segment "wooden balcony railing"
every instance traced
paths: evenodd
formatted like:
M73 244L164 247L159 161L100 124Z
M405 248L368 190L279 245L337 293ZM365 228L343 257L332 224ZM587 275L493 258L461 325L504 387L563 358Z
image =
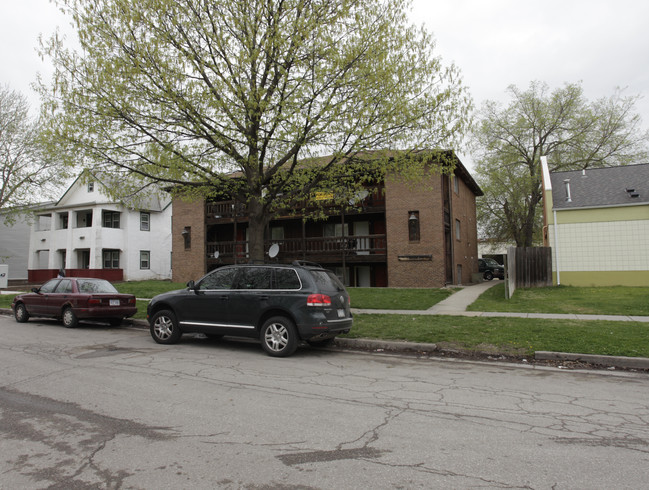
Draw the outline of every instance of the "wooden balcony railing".
M289 259L321 260L328 258L335 259L343 256L348 257L354 256L360 259L364 256L386 255L386 234L378 235L358 235L342 237L315 237L274 240L265 242L265 249L268 250L272 244L277 244L279 248L278 260ZM249 245L245 240L236 242L207 242L206 246L208 258L213 258L218 250L218 258L227 261L234 259L243 261L248 258L247 250Z
M236 217L242 220L246 220L248 216L247 210L245 205L241 203L233 201L223 201L206 204L206 216L208 220L216 220L225 219L232 220ZM385 186L378 186L367 189L368 195L356 203L359 210L385 210ZM301 202L292 207L295 209L303 209L307 212L315 208L307 202ZM332 204L329 206L325 205L325 207L329 207L333 209L340 209Z

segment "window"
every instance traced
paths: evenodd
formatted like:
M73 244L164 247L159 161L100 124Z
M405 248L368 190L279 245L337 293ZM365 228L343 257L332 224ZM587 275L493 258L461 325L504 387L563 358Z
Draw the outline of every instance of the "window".
M208 275L200 282L199 287L200 290L230 289L231 289L236 270L235 268L221 268L223 269L218 269Z
M294 269L275 269L275 282L274 289L301 289L301 283L299 277Z
M419 211L408 211L408 229L409 241L415 242L420 240L420 230L419 215Z
M186 226L181 233L183 237L184 241L184 246L185 250L190 250L191 248L191 227L187 226Z
M54 279L49 281L42 286L40 287L39 292L42 293L49 293L53 292L59 281L58 279Z
M140 215L140 230L143 231L150 231L150 213L146 212L141 212Z
M140 269L146 270L150 269L150 251L140 251Z
M284 238L284 227L271 227L270 231L271 233L271 240L283 240Z
M94 192L94 181L89 181L87 185L87 190L89 193Z
M120 228L120 213L115 211L103 211L103 226L110 228Z
M119 250L104 250L102 256L103 254L103 261L104 269L119 269L119 257L120 253Z
M459 194L459 180L457 176L456 175L453 179L454 187L454 192L457 194Z
M237 280L237 289L271 289L271 277L272 269L265 267L250 267L248 268L242 268Z
M62 279L57 287L55 291L57 293L71 293L72 291L72 281L68 279Z
M455 232L456 240L461 240L461 225L460 221L456 219L455 222Z

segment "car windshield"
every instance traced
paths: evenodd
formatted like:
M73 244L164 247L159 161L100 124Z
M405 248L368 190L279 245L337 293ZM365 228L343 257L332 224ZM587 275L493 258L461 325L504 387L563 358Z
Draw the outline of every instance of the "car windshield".
M84 293L118 293L118 292L111 283L105 280L101 279L83 279L77 281L79 292Z
M497 266L500 267L500 263L499 265L494 259L490 258L485 258L487 259L483 259L487 265L493 266Z

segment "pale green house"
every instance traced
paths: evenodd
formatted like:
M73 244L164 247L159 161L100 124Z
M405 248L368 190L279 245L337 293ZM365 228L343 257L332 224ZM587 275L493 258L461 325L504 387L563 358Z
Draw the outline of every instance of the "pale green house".
M553 278L555 284L582 286L607 286L614 285L637 286L649 286L649 164L644 164L550 173L545 158L542 159L544 194L544 245L552 248Z

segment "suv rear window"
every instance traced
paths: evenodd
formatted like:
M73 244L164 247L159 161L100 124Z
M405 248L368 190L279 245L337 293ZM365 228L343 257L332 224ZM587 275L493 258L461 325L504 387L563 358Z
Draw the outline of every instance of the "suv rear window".
M318 288L327 291L340 291L344 290L344 286L337 276L332 271L326 270L309 270L314 279Z

